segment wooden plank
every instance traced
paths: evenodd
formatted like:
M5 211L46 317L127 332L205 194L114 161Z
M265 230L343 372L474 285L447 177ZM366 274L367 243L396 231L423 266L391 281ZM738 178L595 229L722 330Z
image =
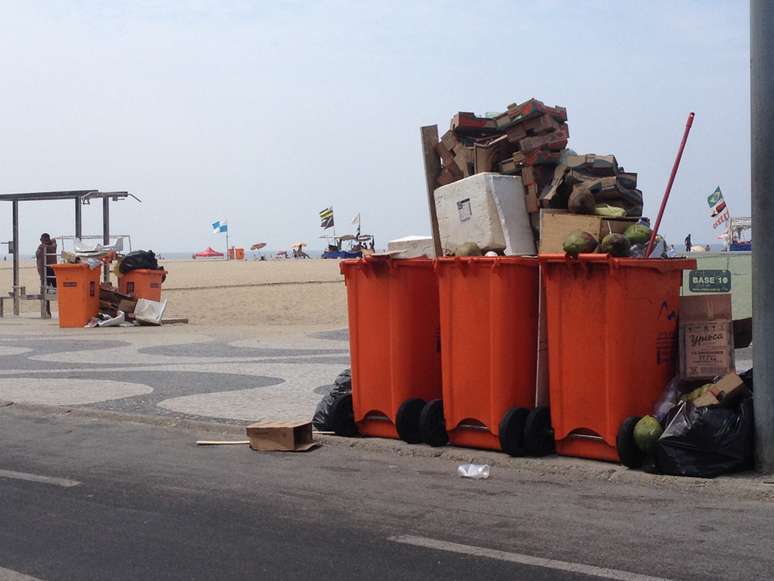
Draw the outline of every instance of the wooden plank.
M441 165L440 160L435 148L438 143L438 129L437 125L421 127L420 131L422 146L425 173L428 205L431 225L431 230L436 257L443 257L436 209L434 195L436 185L436 181L441 171Z

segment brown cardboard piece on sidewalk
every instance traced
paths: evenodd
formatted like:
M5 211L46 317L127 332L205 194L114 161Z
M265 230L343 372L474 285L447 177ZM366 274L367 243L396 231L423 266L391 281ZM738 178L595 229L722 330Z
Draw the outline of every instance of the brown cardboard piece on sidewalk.
M279 421L261 421L246 426L246 434L250 442L250 447L257 451L290 451L297 452L310 450L320 444L313 441L312 432L312 423L308 421L295 422Z

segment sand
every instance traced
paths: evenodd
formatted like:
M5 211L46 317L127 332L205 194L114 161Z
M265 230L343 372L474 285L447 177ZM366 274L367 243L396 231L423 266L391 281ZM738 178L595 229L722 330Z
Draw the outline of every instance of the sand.
M195 260L166 260L161 263L168 272L162 297L168 300L167 317L187 317L191 325L219 326L241 325L296 325L334 327L346 325L346 292L337 260L304 260L231 261ZM25 262L20 270L21 280L31 294L38 291L39 285L37 272L33 262ZM0 292L6 293L10 290L12 277L10 262L0 263ZM39 313L39 303L35 301L24 301L21 309L26 313ZM10 301L5 304L10 311Z

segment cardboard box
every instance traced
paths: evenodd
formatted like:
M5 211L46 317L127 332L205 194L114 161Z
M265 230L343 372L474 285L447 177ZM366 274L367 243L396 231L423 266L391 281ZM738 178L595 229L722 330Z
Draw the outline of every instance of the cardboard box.
M709 390L718 400L723 406L732 406L736 404L739 399L745 395L749 394L749 390L740 376L735 373L729 373L715 383Z
M734 407L742 397L750 394L746 385L739 375L735 373L729 373L717 381L713 384L707 386L707 391L697 398L693 402L696 407L700 407L712 405L720 405L726 407Z
M724 376L734 371L734 354L731 294L714 294L685 296L681 297L679 317L679 375L684 379L713 379L718 376Z
M571 232L578 230L589 232L600 241L609 233L622 233L631 225L638 221L634 218L611 218L593 215L573 214L565 210L552 210L542 209L540 213L540 239L539 254L564 253L563 246L564 241Z
M716 396L710 391L705 392L705 393L693 400L693 405L696 407L705 407L714 405L718 405L720 402Z
M249 440L251 448L257 451L308 451L318 444L312 440L312 422L298 422L262 421L246 426L246 434Z

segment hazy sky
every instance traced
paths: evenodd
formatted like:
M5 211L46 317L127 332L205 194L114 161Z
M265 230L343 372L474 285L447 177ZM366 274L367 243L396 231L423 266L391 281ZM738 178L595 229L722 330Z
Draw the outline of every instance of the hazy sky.
M365 232L375 233L378 245L400 235L430 233L418 128L436 122L443 132L455 111L491 112L531 97L568 108L571 147L580 153L613 153L627 170L638 172L647 214L655 217L689 110L697 114L663 227L668 240L679 243L690 230L695 241L715 242L705 198L720 184L733 214L749 215L749 18L747 1L621 1L401 2L135 1L1 1L0 6L0 192L93 188L129 190L143 199L142 205L127 201L113 206L113 231L132 234L134 246L162 251L191 251L211 244L222 248L225 241L210 233L210 221L227 218L235 244L265 241L275 249L300 240L321 248L318 211L333 204L340 232L359 211ZM70 202L22 204L22 252L33 252L39 233L73 234L73 210ZM99 205L84 208L85 233L101 233ZM0 205L0 240L11 238L10 204Z

